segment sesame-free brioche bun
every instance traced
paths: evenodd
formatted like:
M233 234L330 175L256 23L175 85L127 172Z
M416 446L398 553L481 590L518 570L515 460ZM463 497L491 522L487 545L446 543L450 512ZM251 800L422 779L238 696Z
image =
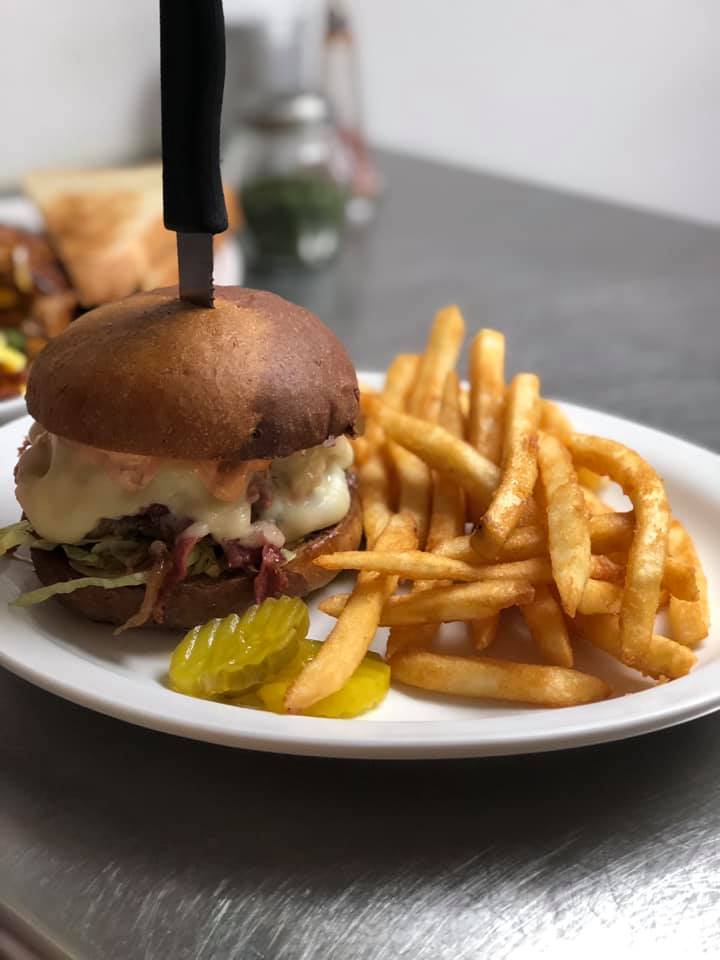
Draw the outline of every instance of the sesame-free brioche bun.
M27 390L28 412L50 432L80 443L111 451L169 458L227 460L269 459L286 456L352 430L358 411L358 388L354 369L340 341L314 314L271 293L236 287L215 287L215 308L207 309L178 300L177 288L165 288L138 294L91 310L48 344L32 365Z
M233 612L241 613L254 603L252 577L230 572L220 577L195 576L175 585L168 591L162 624L151 620L142 628L186 629ZM362 537L362 521L358 494L353 489L350 511L338 524L310 536L295 551L295 556L283 566L288 582L282 594L302 597L324 586L337 576L337 571L327 571L314 564L313 560L322 554L357 549ZM93 621L123 624L140 608L144 593L144 586L132 586L112 589L88 587L58 598L63 605ZM80 576L70 565L62 550L47 551L35 549L30 551L36 572L42 583L47 585L76 578Z

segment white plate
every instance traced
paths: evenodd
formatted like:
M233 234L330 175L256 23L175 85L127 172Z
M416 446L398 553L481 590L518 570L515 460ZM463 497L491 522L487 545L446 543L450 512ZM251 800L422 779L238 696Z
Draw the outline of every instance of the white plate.
M363 718L347 721L281 716L184 697L163 687L162 680L176 636L134 631L114 640L110 628L86 622L51 602L29 611L7 607L7 601L37 582L29 565L0 559L0 663L39 686L92 709L157 730L232 746L285 753L342 757L426 758L486 756L544 751L603 742L646 733L709 713L720 706L720 632L717 627L699 651L699 664L688 677L653 688L599 652L580 648L577 665L600 672L620 695L602 703L556 710L460 700L394 688L380 708ZM577 428L624 441L650 460L663 474L675 513L684 521L695 538L712 584L720 583L720 457L688 443L630 422L575 406L564 405ZM18 517L10 469L29 422L23 419L0 428L0 526ZM313 636L324 636L330 623L321 613L313 612ZM378 380L372 375L361 376L366 383Z
M3 400L0 400L0 425L23 416L26 412L25 396L19 396Z

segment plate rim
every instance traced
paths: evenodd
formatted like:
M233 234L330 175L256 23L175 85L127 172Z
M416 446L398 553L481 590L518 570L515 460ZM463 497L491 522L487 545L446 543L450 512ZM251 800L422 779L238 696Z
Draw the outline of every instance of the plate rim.
M24 394L15 396L0 400L0 426L3 427L21 417L23 413L27 414L26 400Z
M78 680L49 674L49 667L33 661L32 654L19 657L6 648L0 632L0 665L32 684L87 709L152 730L215 744L275 753L355 759L431 759L494 756L553 751L625 739L673 726L706 715L720 708L720 660L705 665L685 678L628 695L638 706L627 714L619 708L628 698L620 697L592 705L616 716L587 718L587 706L559 709L534 708L497 722L486 718L481 736L472 720L375 720L364 718L348 721L306 717L288 718L273 714L188 698L180 710L171 708L179 695L159 685L148 698L122 700L122 691L141 684L128 672L116 672L46 637L53 648L52 657L84 663ZM720 464L720 453L641 423L563 400L557 400L567 411L616 422L621 431L632 426L656 441L672 441ZM527 715L539 719L561 714L564 725L548 731L545 723L524 723ZM241 727L223 722L229 710L245 719ZM6 432L18 429L18 420L0 426L0 449ZM360 371L359 379L380 381L381 373ZM12 624L12 616L1 611L0 623ZM87 680L88 675L101 681L95 685Z

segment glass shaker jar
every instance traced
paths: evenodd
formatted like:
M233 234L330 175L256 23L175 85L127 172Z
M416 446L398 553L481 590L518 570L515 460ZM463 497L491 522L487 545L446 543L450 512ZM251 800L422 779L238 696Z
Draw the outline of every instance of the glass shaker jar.
M344 213L348 192L349 165L346 153L331 124L328 103L322 96L309 93L299 93L274 98L248 119L240 194L246 221L246 238L250 257L259 266L320 265L331 259L339 249L344 225Z

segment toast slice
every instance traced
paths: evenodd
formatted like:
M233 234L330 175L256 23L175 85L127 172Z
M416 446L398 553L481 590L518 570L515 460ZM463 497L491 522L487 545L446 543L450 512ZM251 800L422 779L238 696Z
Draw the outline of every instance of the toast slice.
M162 170L159 162L142 166L108 169L33 172L24 178L24 189L43 214L49 239L68 274L83 307L90 307L127 296L139 290L146 290L178 283L175 235L163 227ZM231 191L225 189L231 232L237 223L237 206ZM226 233L215 239L221 244Z

